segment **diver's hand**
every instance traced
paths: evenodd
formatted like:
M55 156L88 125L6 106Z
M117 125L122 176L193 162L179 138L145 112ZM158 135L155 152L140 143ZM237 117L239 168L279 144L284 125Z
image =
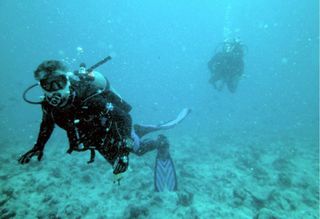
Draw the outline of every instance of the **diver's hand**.
M114 167L113 174L117 174L125 172L128 168L129 163L129 159L128 155L123 155L119 156L116 160L114 164Z
M70 154L74 151L73 150L72 148L69 148L66 153Z
M40 161L42 159L43 155L43 150L41 149L34 148L30 150L23 155L18 159L18 161L20 164L24 164L28 163L33 156L37 156L38 161Z

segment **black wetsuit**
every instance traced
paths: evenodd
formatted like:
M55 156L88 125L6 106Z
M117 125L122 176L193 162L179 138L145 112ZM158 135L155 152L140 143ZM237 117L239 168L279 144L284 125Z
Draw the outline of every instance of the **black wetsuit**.
M70 153L74 150L79 151L90 149L93 154L95 149L100 152L103 156L106 159L113 165L115 161L119 156L128 155L128 149L126 145L126 139L130 137L131 133L132 121L129 113L131 106L124 101L118 96L111 91L107 90L101 93L93 92L85 81L71 81L71 95L65 107L60 108L51 106L46 100L42 104L43 115L38 138L34 149L38 150L42 150L50 137L53 131L55 124L65 130L67 134L69 142L69 148L68 152ZM80 150L81 143L83 146Z

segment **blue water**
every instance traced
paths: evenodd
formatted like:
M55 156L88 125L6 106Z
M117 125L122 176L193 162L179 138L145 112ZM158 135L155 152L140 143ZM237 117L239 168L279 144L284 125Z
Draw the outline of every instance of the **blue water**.
M201 126L201 133L209 134L216 122L229 128L261 128L266 130L301 129L315 134L318 121L318 66L319 26L317 1L265 1L260 2L244 1L201 1L177 2L165 1L156 2L146 1L97 1L90 3L79 1L33 1L26 3L19 1L1 1L0 6L2 83L1 91L6 97L15 98L20 102L20 94L27 85L33 82L32 72L41 61L48 59L68 59L70 69L76 69L83 60L89 65L108 55L112 55L114 60L98 69L109 78L112 84L134 107L133 114L135 119L148 121L166 117L172 111L177 111L183 107L192 107L194 113L186 131L194 132L192 126ZM213 54L216 46L224 40L224 29L227 25L233 32L231 36L240 38L248 47L248 52L245 58L245 79L241 80L238 92L234 96L226 92L218 93L207 83L209 76L206 64ZM21 103L19 109L26 111L30 110L30 118L33 118L33 108ZM14 105L3 98L3 107ZM83 53L77 52L77 47L83 48ZM226 17L226 11L229 6L229 17ZM7 116L13 119L17 116Z
M21 95L25 88L35 82L32 73L43 60L56 59L65 61L71 70L77 69L81 61L91 65L110 54L114 59L97 69L107 77L113 86L133 107L132 116L135 122L154 123L172 118L185 106L193 110L188 119L180 126L167 134L174 138L180 136L233 136L239 139L249 139L255 136L284 138L293 136L297 139L310 138L314 147L318 147L319 137L319 19L319 2L315 0L302 1L298 0L275 0L263 1L239 0L167 1L126 0L118 1L102 0L88 1L36 0L30 1L0 0L0 63L1 67L0 80L0 91L2 95L0 105L0 131L1 147L14 149L19 144L19 153L31 147L37 135L41 114L41 108L23 103ZM245 75L240 82L236 93L232 94L225 90L221 92L216 91L208 82L210 75L206 64L214 54L215 47L227 37L239 37L248 49L245 58Z

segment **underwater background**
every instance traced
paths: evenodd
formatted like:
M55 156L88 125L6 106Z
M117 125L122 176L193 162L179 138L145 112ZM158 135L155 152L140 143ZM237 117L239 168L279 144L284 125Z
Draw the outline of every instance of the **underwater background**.
M319 218L319 1L278 0L258 1L246 0L156 1L138 0L134 1L124 0L115 1L105 0L84 1L40 0L21 1L0 0L0 84L0 149L0 218L222 218ZM112 60L96 69L107 77L112 85L123 98L133 106L131 114L135 123L157 123L174 118L179 111L187 106L192 112L183 123L171 130L161 132L168 137L171 144L170 152L175 164L178 180L178 192L154 192L153 171L156 152L151 152L142 157L130 155L130 166L119 186L112 183L112 168L99 154L93 164L85 164L89 157L88 153L65 154L68 147L65 133L57 128L46 146L43 160L39 162L35 159L26 165L18 165L17 158L32 147L36 140L41 119L41 107L27 104L22 100L22 93L30 85L34 83L33 72L43 60L54 59L65 61L71 70L78 69L80 63L85 61L89 67L108 55L112 55ZM237 92L233 94L226 90L216 91L209 82L210 74L206 65L215 52L215 48L226 39L238 36L246 46L244 77L240 81ZM42 93L35 89L29 94L35 98Z

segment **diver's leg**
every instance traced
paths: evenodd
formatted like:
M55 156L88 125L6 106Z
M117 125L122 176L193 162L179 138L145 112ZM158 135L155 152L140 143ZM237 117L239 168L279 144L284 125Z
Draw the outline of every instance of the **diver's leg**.
M157 139L155 140L147 139L140 142L140 145L138 149L137 150L133 150L132 153L137 154L135 155L141 156L150 151L152 151L156 149L161 150L162 150L163 147L167 147L167 149L169 148L169 144L167 138L163 135L159 135Z
M217 80L216 80L214 76L211 76L210 80L209 78L209 83L213 85L214 85Z
M229 78L231 79L227 81L227 85L229 90L231 93L235 93L237 89L239 80L240 80L240 77L239 76L235 76L231 78Z
M159 135L157 140L158 144L157 146L158 152L157 157L161 159L167 159L169 155L169 142L166 136L162 135Z
M212 75L211 79L209 81L213 86L216 90L221 91L223 88L225 83L223 78L221 74L219 73L214 73L216 74Z
M188 108L184 108L177 116L175 119L164 122L160 124L154 125L147 125L135 124L133 127L133 129L131 135L132 138L135 142L135 146L137 141L138 143L142 137L152 132L163 130L171 129L172 128L183 121L191 111L192 110Z
M220 74L215 73L217 74L212 74L211 79L210 77L209 83L211 83L216 89L216 83L222 78L218 75Z
M135 151L133 151L133 153L139 156L141 156L150 151L152 151L156 149L158 145L158 144L157 140L146 139L146 140L141 141L140 143L140 147Z
M214 85L215 89L219 91L223 91L222 90L225 84L225 81L223 80L219 80L221 81L217 81Z
M134 124L133 128L134 132L134 135L139 136L137 137L142 138L143 136L155 131L161 130L160 127L160 125L146 125ZM131 135L133 135L132 133Z

